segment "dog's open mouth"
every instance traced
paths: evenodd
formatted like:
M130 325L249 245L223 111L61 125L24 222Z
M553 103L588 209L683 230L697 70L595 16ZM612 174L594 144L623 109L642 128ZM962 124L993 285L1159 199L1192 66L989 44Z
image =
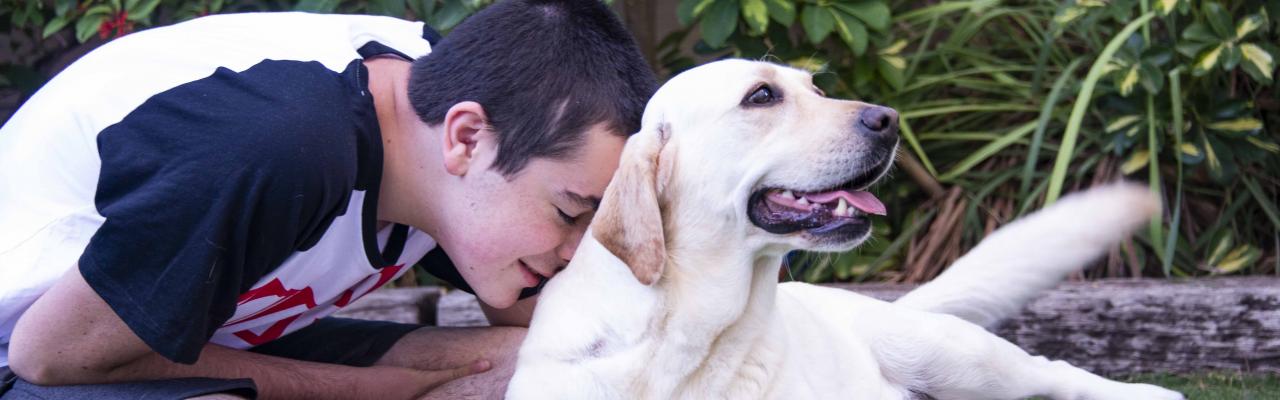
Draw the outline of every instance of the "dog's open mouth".
M807 191L783 187L763 188L752 194L748 213L752 223L768 232L776 234L786 234L804 231L821 236L860 236L871 227L867 215L886 215L885 205L875 196L864 189L881 176L887 166L873 168L836 187Z

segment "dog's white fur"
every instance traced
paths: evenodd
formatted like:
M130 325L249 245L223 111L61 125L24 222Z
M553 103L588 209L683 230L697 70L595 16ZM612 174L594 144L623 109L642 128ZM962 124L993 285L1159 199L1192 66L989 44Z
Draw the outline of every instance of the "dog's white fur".
M1066 198L1043 211L1000 229L936 280L892 304L846 291L796 283L776 283L783 255L794 249L843 251L861 242L865 236L834 244L806 233L779 235L766 232L748 221L749 196L760 188L781 187L815 191L851 179L844 171L880 156L852 129L863 103L829 99L816 92L807 73L766 63L732 60L708 64L675 77L658 91L647 107L642 130L630 140L598 214L569 266L545 286L506 395L515 399L821 398L906 399L927 396L938 399L1008 399L1042 395L1057 399L1181 399L1180 394L1150 385L1113 382L1061 362L1035 357L983 329L1020 310L1027 301L1124 238L1158 209L1159 203L1144 188L1119 184ZM780 91L783 101L771 107L743 107L742 98L763 82Z

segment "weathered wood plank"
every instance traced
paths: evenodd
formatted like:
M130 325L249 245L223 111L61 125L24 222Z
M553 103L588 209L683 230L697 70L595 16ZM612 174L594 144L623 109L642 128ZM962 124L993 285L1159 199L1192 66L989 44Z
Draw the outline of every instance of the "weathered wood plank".
M1020 315L997 329L997 333L1031 353L1068 361L1072 364L1106 376L1121 376L1142 372L1183 372L1226 369L1280 374L1280 279L1268 277L1233 277L1178 281L1162 280L1115 280L1064 283L1035 301ZM438 299L438 321L440 326L483 326L487 324L473 296L459 291L450 291L439 298L427 296L422 299ZM887 300L893 300L912 289L913 285L877 284L837 284L832 286ZM400 290L439 290L435 289L395 289Z

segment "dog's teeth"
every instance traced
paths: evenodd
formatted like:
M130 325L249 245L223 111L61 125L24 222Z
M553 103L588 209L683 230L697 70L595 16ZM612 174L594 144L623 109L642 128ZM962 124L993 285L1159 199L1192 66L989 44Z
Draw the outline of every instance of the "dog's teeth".
M789 190L786 190L782 192L782 196L788 199L795 199L793 192Z
M835 215L841 216L845 216L848 208L845 198L840 198L837 206L834 212Z
M802 197L797 200L797 204L802 205L809 205L809 201L805 198Z

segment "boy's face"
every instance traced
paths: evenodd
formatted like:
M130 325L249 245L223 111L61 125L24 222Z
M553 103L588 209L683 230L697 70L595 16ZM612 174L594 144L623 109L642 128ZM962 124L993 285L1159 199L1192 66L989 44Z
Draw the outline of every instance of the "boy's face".
M481 300L491 307L506 308L514 303L522 289L535 286L556 273L568 263L584 233L598 203L616 168L625 138L598 125L586 133L583 143L573 156L560 160L534 158L510 180L497 171L490 168L497 153L491 131L478 133L471 165L460 181L460 196L453 196L454 202L448 206L436 238Z

